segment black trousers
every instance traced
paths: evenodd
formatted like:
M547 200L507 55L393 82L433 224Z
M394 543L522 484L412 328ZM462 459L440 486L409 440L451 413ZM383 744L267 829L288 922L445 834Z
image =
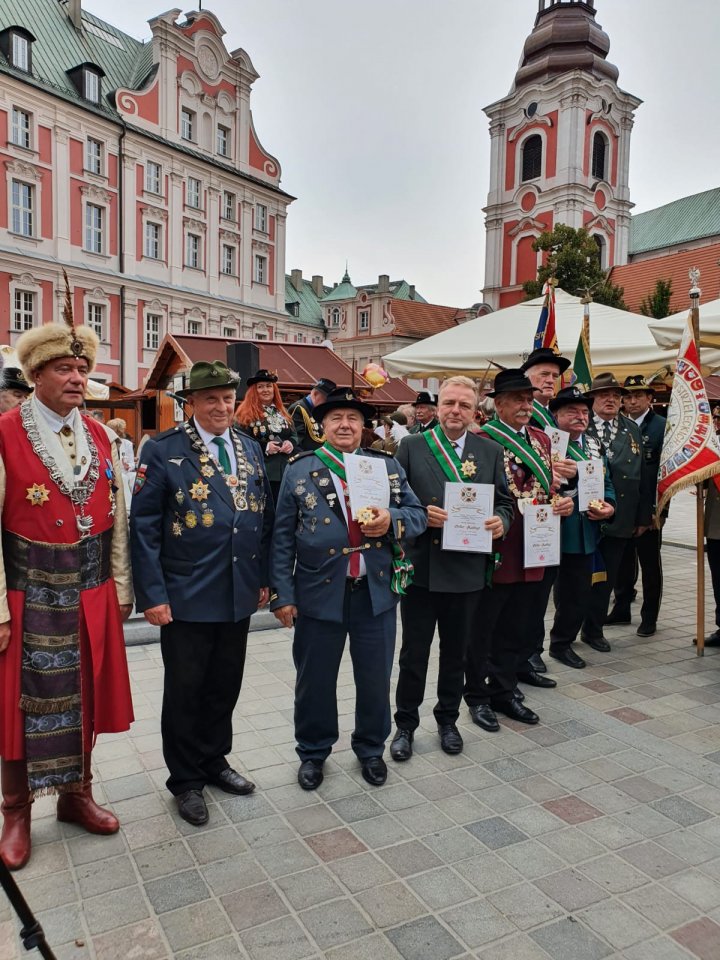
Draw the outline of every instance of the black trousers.
M394 657L396 628L396 607L374 616L367 582L354 589L349 582L346 588L342 623L321 620L299 613L294 634L293 655L297 673L295 693L295 719L296 751L302 760L312 759L325 760L338 738L337 679L345 644L348 637L356 691L355 724L351 742L352 748L359 759L382 756L386 739L390 731L390 679Z
M720 628L720 539L712 539L708 538L706 541L706 553L711 575L712 585L715 602L715 622L717 627Z
M437 684L437 702L433 712L438 725L456 723L463 690L466 651L471 638L476 637L484 590L461 593L437 592L411 585L401 603L403 635L399 661L399 676L397 685L395 722L399 728L414 730L419 726L419 710L424 698L429 657L436 626L439 634L439 666Z
M161 628L161 651L165 670L161 723L164 758L170 775L167 781L168 790L176 796L190 789L202 789L209 780L228 766L226 755L232 750L232 713L239 697L243 675L250 618L234 623L215 623L174 621Z
M627 541L618 573L615 589L614 609L620 613L630 615L633 590L637 579L639 566L642 580L643 600L641 611L641 622L654 625L658 619L662 595L663 580L661 558L662 530L650 529L640 536Z
M554 587L555 616L550 635L550 649L556 651L568 648L577 637L582 625L592 590L592 555L563 553Z
M528 612L528 641L533 640L534 647L531 653L543 654L545 635L545 616L551 593L558 574L559 567L547 567L542 582L542 591L536 607ZM520 673L526 673L531 671L530 663L526 663L520 667Z
M607 571L607 580L593 585L591 591L586 614L582 627L582 635L596 639L602 637L604 624L608 614L610 596L615 586L627 539L614 537L602 537L599 546Z
M464 698L468 706L510 699L517 684L517 675L535 649L536 638L529 633L530 613L542 602L545 591L544 580L533 582L521 582L509 584L495 583L491 589L483 591L482 616L478 626L479 642L470 643L467 654Z

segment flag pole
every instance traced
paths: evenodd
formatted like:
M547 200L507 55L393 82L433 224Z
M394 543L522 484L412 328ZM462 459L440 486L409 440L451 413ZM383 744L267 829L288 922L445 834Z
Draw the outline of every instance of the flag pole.
M696 488L696 554L697 576L696 607L696 655L700 657L704 656L705 636L705 580L704 557L704 494L703 483L697 483ZM691 287L689 293L691 305L690 311L694 338L698 353L700 358L700 331L699 327L700 321L699 303L701 292L699 285L700 271L696 268L692 268L689 272Z

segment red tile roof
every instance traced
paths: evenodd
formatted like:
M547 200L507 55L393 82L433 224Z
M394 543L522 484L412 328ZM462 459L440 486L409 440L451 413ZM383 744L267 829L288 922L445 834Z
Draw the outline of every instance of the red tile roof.
M698 267L701 273L700 286L703 292L701 303L716 299L720 292L720 242L668 255L633 261L626 265L613 267L610 276L611 282L624 288L624 300L631 311L638 312L642 300L653 292L657 280L672 280L672 296L670 313L679 312L689 305L688 291L690 287L688 272L691 267Z
M422 339L433 335L455 326L467 318L467 310L407 300L392 300L389 305L395 322L395 335Z

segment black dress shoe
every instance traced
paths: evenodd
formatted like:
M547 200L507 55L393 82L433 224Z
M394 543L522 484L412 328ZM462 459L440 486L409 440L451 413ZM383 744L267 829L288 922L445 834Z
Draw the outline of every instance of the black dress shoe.
M605 625L610 625L631 624L631 615L630 611L619 611L615 608L613 608L605 619Z
M542 674L547 673L547 667L542 658L541 653L533 653L528 659L528 664L535 673Z
M455 724L444 724L438 726L438 730L442 750L447 754L452 755L460 754L463 749L463 740Z
M251 782L231 768L228 767L215 776L209 779L209 783L228 793L236 795L246 795L252 793L255 789L255 784Z
M529 671L531 672L518 674L518 680L521 682L531 686L542 688L553 688L557 686L557 682L553 679L549 677L540 675L534 671Z
M187 822L193 825L198 826L206 824L209 818L206 804L201 790L193 789L176 796L179 815Z
M510 718L526 724L537 724L540 717L515 698L506 700L499 700L493 701L492 706L495 711L501 713Z
M561 647L554 651L551 646L549 653L551 657L568 666L577 669L583 669L586 665L586 661L576 654L572 647Z
M370 784L374 786L379 786L385 784L387 777L387 767L382 757L370 757L361 759L361 770L363 778Z
M720 628L706 638L704 646L707 647L720 647ZM694 638L693 642L695 645L698 641Z
M302 789L307 790L316 790L324 780L323 767L324 760L309 759L302 762L298 771L298 782Z
M497 732L500 728L497 719L493 710L489 704L481 704L468 707L473 722L488 732Z
M599 652L608 652L612 649L609 643L603 636L597 637L589 637L585 635L581 635L581 640L592 648Z
M413 745L414 731L402 728L398 728L392 741L390 747L391 758L397 762L402 762L411 758L413 752L412 743Z
M516 686L513 691L512 697L518 700L522 703L525 699L524 693Z
M644 637L648 637L652 636L657 632L657 628L655 623L642 622L641 623L636 632L638 636Z

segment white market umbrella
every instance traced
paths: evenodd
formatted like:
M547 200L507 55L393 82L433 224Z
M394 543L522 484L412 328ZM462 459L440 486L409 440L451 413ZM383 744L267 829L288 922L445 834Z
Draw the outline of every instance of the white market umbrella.
M701 349L701 358L703 365L715 369L720 366L720 298L700 305L700 334L699 345ZM658 345L667 351L677 351L686 324L690 307L661 320L656 320L649 323L649 329Z

